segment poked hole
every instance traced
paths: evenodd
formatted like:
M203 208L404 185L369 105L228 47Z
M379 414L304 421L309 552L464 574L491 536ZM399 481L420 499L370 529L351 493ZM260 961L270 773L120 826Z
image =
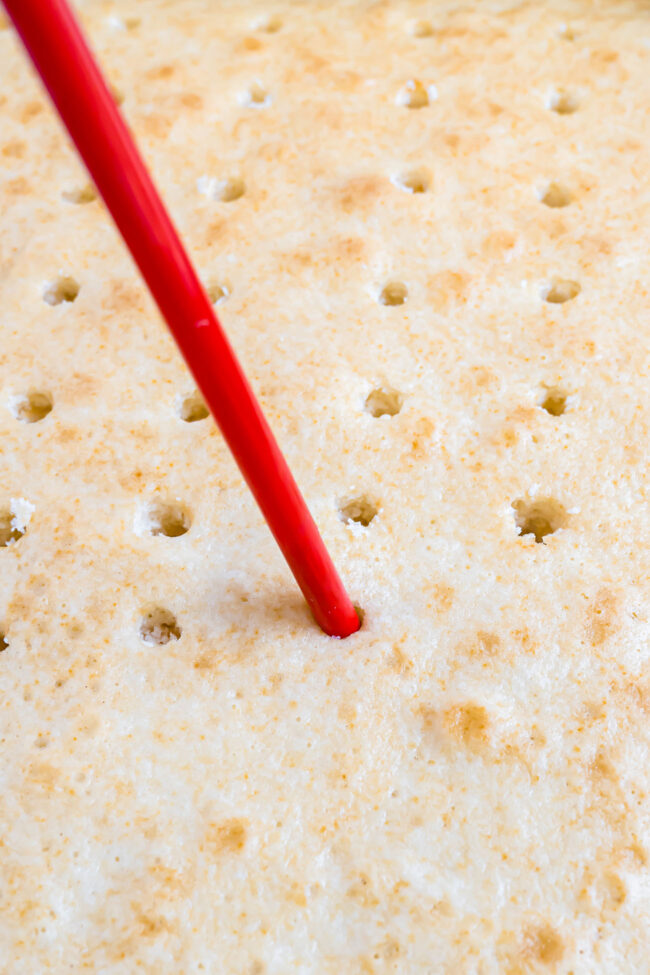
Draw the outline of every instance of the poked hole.
M98 194L95 188L90 182L83 185L72 188L68 190L64 190L61 195L63 200L69 203L79 205L84 205L93 202L98 198Z
M399 91L396 100L398 105L411 109L420 109L426 107L430 104L430 94L428 89L422 82L413 79L408 81Z
M197 186L200 193L209 199L222 202L233 202L241 198L246 193L246 186L244 180L239 177L231 177L220 180L214 177L205 176L198 178Z
M364 406L366 411L375 418L379 418L383 416L396 416L400 411L403 404L403 396L396 390L387 386L380 386L372 390L366 398Z
M71 303L75 301L78 296L80 289L79 283L71 276L62 275L45 285L43 292L43 299L48 305L55 306L64 303Z
M249 107L258 109L266 107L271 104L271 97L268 91L260 81L253 82L242 96L241 100L243 104Z
M268 14L259 18L253 25L253 29L266 33L275 33L282 29L283 23L282 19L279 15L273 14Z
M556 417L564 414L567 407L567 393L559 387L555 386L551 387L545 387L542 399L540 403L541 408L551 415Z
M187 533L191 526L191 516L188 508L179 502L156 499L140 506L136 515L135 524L135 529L138 534L149 534L153 536L161 535L172 538L178 537Z
M546 206L550 208L563 208L569 205L572 201L573 197L569 189L565 186L556 182L550 182L540 191L539 196L541 202Z
M2 507L0 510L0 547L7 547L18 541L25 533L26 527L20 525L16 518L15 514L10 507Z
M206 285L206 292L212 305L217 306L224 303L229 298L232 291L232 287L229 283L212 281Z
M9 644L6 638L5 632L3 628L0 628L0 653L8 649Z
M48 393L33 390L26 393L16 395L10 398L8 405L11 413L18 420L25 423L31 423L40 422L52 411L53 405L52 397Z
M179 641L182 631L174 614L169 610L162 607L154 607L144 612L141 617L139 627L140 639L146 644L152 646L162 646L174 641Z
M543 498L532 500L520 499L513 502L512 507L514 511L515 521L520 536L531 534L535 536L535 543L542 543L545 537L566 526L568 519L568 514L564 506L556 500L551 498Z
M419 168L406 171L393 177L393 183L399 188L412 194L422 194L429 190L431 183L431 179L429 173L424 169Z
M207 418L210 414L204 400L197 389L191 393L180 398L177 405L177 412L181 420L188 423L197 422Z
M379 294L379 302L384 305L391 307L403 305L406 301L408 297L408 291L407 287L403 282L395 281L390 281L383 286Z
M429 20L420 19L412 22L409 26L409 31L412 36L419 39L430 37L434 34L434 29L432 24Z
M579 283L570 279L562 279L556 278L543 285L541 289L541 296L546 303L557 304L563 304L576 298L581 293L581 287Z
M366 495L360 495L341 499L338 504L339 516L344 523L349 524L353 523L358 524L365 528L369 526L378 513L378 509L375 503Z
M558 89L551 92L547 99L547 107L558 115L569 115L575 113L579 107L579 100L576 94L564 89Z

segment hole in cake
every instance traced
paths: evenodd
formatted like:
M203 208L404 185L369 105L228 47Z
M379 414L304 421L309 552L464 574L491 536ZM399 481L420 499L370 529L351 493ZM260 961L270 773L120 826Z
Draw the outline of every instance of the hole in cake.
M353 607L356 613L359 623L360 628L362 627L365 619L365 612L362 607L358 604L354 602Z
M140 637L146 645L160 646L179 639L181 635L181 630L173 613L161 607L155 607L143 614L140 622L139 631Z
M379 296L380 303L387 306L399 306L406 302L408 295L408 291L406 285L401 282L388 282L382 289Z
M159 500L155 500L144 506L138 514L136 529L143 530L154 536L161 535L168 537L178 537L188 532L191 525L191 520L188 509L183 505L177 502L166 502Z
M276 33L282 28L283 24L282 19L277 15L266 15L258 20L254 25L254 29L268 33Z
M0 652L5 651L9 645L5 635L4 631L0 630Z
M548 413L553 416L559 416L565 413L567 400L567 394L558 387L550 387L545 390L544 397L540 405Z
M12 397L9 402L9 408L13 416L20 421L27 423L32 423L41 421L50 413L53 407L53 402L51 396L47 393L35 391L30 392Z
M431 22L427 20L417 20L410 25L410 31L411 35L417 38L423 38L432 36L435 31Z
M260 108L268 106L271 102L271 98L268 92L262 84L256 81L248 88L242 99L244 105L255 108Z
M411 109L420 109L430 104L429 93L426 88L420 81L414 80L409 80L399 92L397 98L397 103L402 106Z
M577 40L578 34L574 28L566 24L562 24L557 31L557 35L563 39L568 41L572 41Z
M60 276L53 281L48 283L45 287L43 293L43 298L46 303L53 306L63 303L72 303L77 297L80 290L80 286L76 280L69 276Z
M549 208L562 208L568 206L572 201L572 195L566 187L558 183L550 182L540 194L540 201Z
M197 390L192 393L182 398L178 407L178 415L184 421L190 423L202 420L209 416L209 411L200 393Z
M232 202L238 200L244 195L246 188L244 181L238 177L233 177L222 180L218 180L212 177L204 176L198 179L197 186L200 193L213 200L224 202Z
M555 304L562 304L574 299L580 293L581 289L580 284L572 280L566 279L555 279L541 288L541 296L545 302Z
M563 89L559 89L551 93L548 98L547 103L548 108L560 115L567 115L572 114L577 111L579 104L577 96Z
M365 410L376 418L383 416L394 416L400 412L403 404L403 398L401 394L395 390L389 387L378 387L370 392L365 401Z
M395 176L393 181L396 186L405 191L415 194L426 193L430 186L430 177L426 171L422 169L414 169Z
M230 296L230 288L224 284L213 283L207 286L206 290L210 301L214 305L218 305L224 302Z
M519 535L533 534L537 543L542 543L546 536L555 532L567 524L568 516L565 507L554 499L547 498L531 501L520 499L512 503L515 514L515 522L519 530Z
M96 189L91 183L87 184L63 191L61 195L63 200L70 203L82 205L90 203L96 200L98 196Z
M352 523L359 524L364 527L368 527L377 514L378 510L376 506L366 495L349 498L344 500L339 503L339 514L343 522L347 524Z
M18 524L16 516L10 507L4 507L0 509L0 547L6 547L18 541L25 533L26 527Z

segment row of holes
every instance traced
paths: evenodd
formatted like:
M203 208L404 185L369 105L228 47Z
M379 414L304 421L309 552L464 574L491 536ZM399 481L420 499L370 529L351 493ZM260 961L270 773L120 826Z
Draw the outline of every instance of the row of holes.
M47 284L43 291L43 298L46 303L53 306L75 301L80 291L80 286L76 280L68 276L61 276ZM546 303L563 304L580 295L581 287L579 283L570 279L556 278L543 284L540 289L540 296ZM380 304L390 307L396 307L405 304L408 298L408 289L406 283L399 281L389 281L378 292L377 299ZM211 285L207 290L210 299L214 305L221 304L231 293L225 285Z
M134 526L138 533L175 538L185 535L191 529L192 519L189 507L177 501L165 501L158 499L143 505L138 509ZM567 513L557 502L551 502L556 507L551 511L550 502L538 502L530 503L520 500L513 503L517 526L521 529L520 534L533 533L538 541L561 525L562 519ZM366 495L357 495L338 500L339 518L346 524L358 524L365 528L369 526L378 513L378 506ZM10 508L0 510L0 547L7 547L18 541L27 530L24 524L17 527L16 518ZM538 527L543 523L553 526L547 529Z
M16 420L26 423L34 423L42 421L53 410L53 399L50 394L39 391L30 391L10 397L8 408ZM395 416L400 412L403 404L403 395L389 386L382 386L374 389L369 393L364 403L364 408L372 417ZM177 406L177 414L183 422L192 423L206 419L209 415L209 411L203 399L198 391L194 391L181 399ZM558 416L565 413L567 394L557 387L547 387L542 401L539 405L551 415Z
M512 503L515 520L520 536L532 534L537 543L542 543L545 537L566 525L568 518L567 510L554 499L546 498L533 501L520 499ZM139 626L139 636L146 645L159 646L179 640L182 632L175 616L170 610L162 607L154 607L142 615ZM188 531L191 523L187 509L180 505L158 502L149 506L147 514L152 535L162 534L172 538L182 535ZM366 496L357 496L339 504L339 515L345 523L356 523L365 528L371 524L378 512L377 506ZM0 514L0 545L7 545L21 537L24 532L11 528L11 515ZM9 646L4 632L0 631L0 653Z
M246 188L244 181L238 178L217 181L207 177L199 179L199 191L212 198L230 203L244 195ZM413 194L423 194L431 188L431 177L428 171L421 168L416 168L391 177L393 184L406 192ZM560 208L568 206L574 200L571 191L565 186L556 182L551 182L536 193L543 204L552 208ZM62 197L66 202L78 205L93 203L98 197L97 191L90 183L62 192Z
M251 24L252 30L268 33L277 33L285 26L280 16L273 14L262 16ZM417 20L407 24L406 31L416 38L423 39L435 36L436 31L431 21L425 20ZM137 16L119 17L113 16L109 20L112 26L119 30L136 31L141 25L141 18ZM557 31L557 35L567 41L574 41L577 35L573 29L567 25L561 25Z

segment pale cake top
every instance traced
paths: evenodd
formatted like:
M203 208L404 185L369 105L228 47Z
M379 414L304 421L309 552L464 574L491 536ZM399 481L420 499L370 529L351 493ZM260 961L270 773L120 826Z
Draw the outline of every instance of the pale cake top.
M82 972L166 975L486 975L638 973L647 969L649 930L650 641L649 518L650 4L645 0L582 2L255 2L86 0L79 9L126 114L354 599L366 612L362 632L341 643L319 633L211 418L204 418L189 375L9 28L0 31L0 439L0 593L2 717L0 972L12 975Z

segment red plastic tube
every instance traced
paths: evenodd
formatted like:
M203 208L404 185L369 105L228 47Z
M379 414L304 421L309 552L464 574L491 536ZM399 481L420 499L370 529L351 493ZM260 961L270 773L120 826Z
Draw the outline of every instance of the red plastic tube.
M316 621L328 635L346 637L360 628L358 616L326 549L313 520L201 284L77 22L66 0L4 0L5 6L60 115L137 264L310 607Z

